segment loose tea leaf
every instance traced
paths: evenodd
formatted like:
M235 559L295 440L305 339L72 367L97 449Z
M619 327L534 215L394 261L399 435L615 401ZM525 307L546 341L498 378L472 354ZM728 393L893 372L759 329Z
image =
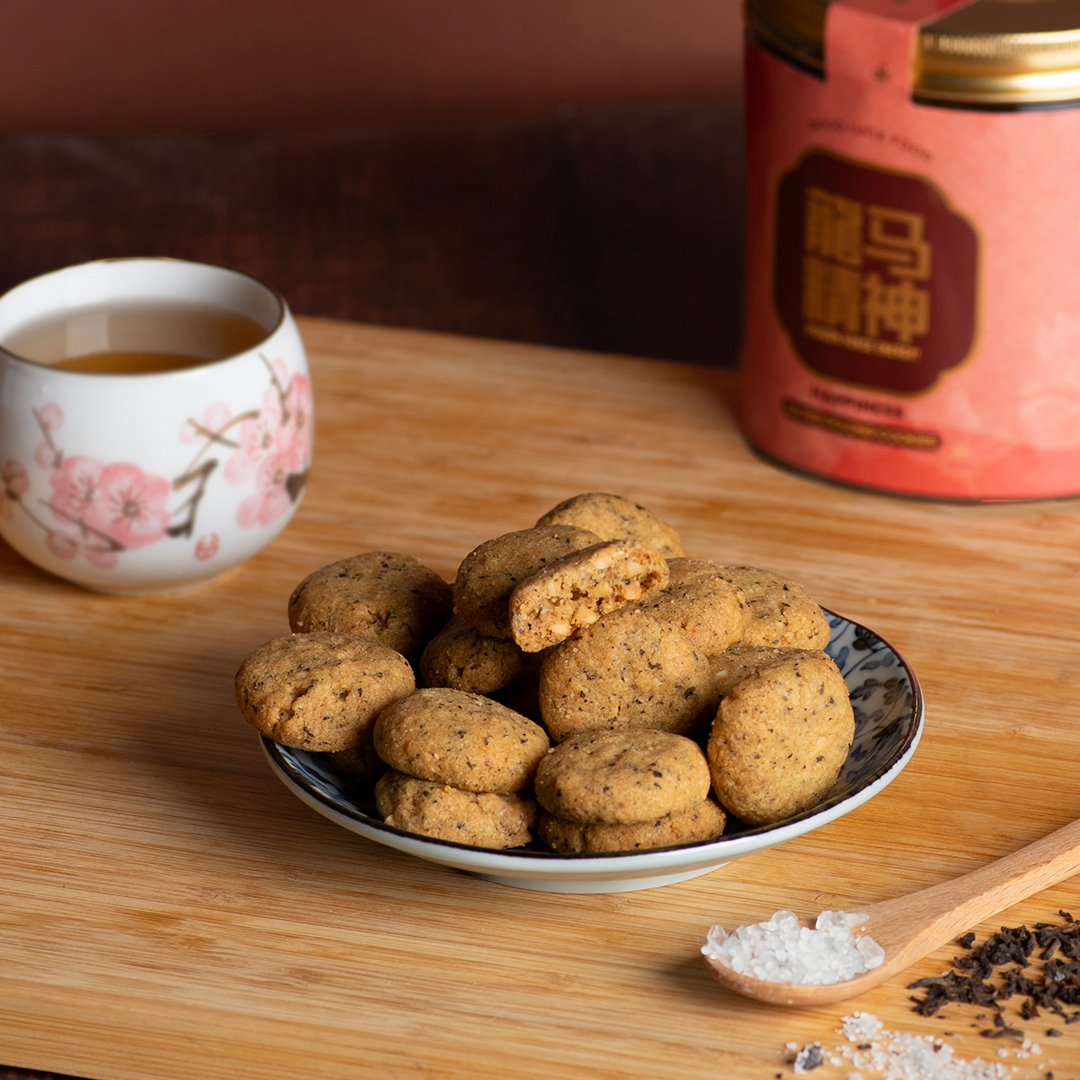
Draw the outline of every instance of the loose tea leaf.
M935 1016L946 1005L954 1002L996 1009L992 1027L981 1032L988 1038L1024 1038L1024 1031L1005 1021L1004 1003L1020 996L1019 1014L1024 1021L1034 1020L1045 1008L1069 1024L1080 1019L1080 1009L1069 1013L1068 1008L1080 1006L1080 926L1067 911L1059 911L1063 924L1036 923L1033 931L1026 926L1005 927L975 948L975 933L966 934L957 942L968 952L954 959L954 970L939 977L921 979L909 985L909 989L923 989L924 997L913 997L914 1011L924 1016ZM1047 1033L1062 1034L1052 1027Z

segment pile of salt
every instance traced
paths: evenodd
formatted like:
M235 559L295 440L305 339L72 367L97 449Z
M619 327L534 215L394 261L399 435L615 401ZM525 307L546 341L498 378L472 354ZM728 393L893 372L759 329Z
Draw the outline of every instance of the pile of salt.
M702 953L741 974L768 981L816 985L830 984L847 980L878 966L884 959L884 950L868 935L852 935L852 928L866 921L864 915L825 911L819 916L813 929L802 926L792 911L778 911L768 921L741 927L729 934L719 925L710 928Z

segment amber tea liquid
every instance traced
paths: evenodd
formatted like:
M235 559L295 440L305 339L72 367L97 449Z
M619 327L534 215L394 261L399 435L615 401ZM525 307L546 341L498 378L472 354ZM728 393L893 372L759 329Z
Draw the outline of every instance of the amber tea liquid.
M181 301L159 300L134 300L90 306L52 314L17 328L2 342L5 348L18 356L55 367L96 373L137 374L170 371L220 360L252 349L268 336L270 330L245 315L211 305Z

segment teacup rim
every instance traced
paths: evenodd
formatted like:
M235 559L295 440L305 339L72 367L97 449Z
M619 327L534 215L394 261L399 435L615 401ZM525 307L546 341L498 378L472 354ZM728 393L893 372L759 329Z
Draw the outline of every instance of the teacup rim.
M75 263L26 278L0 294L0 302L16 291L52 276L102 264L130 262L150 262L173 263L225 272L246 279L267 292L277 303L278 311L276 320L259 343L247 350L216 359L210 359L178 369L141 372L101 372L58 367L52 363L34 360L9 350L0 341L0 358L24 365L33 370L46 370L59 378L90 378L121 380L135 379L141 382L152 379L183 377L213 367L232 363L259 352L289 322L290 310L283 294L263 280L248 272L223 264L163 255L132 255L128 256L107 256Z

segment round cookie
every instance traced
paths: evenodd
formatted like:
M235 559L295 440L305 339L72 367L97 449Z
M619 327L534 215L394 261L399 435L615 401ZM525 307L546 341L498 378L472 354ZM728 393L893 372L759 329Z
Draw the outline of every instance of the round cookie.
M663 624L636 605L611 613L554 649L545 659L540 674L539 696L542 719L554 742L560 742L574 734L600 729L653 728L685 734L695 733L712 719L717 703L708 659L696 651L684 634Z
M648 544L667 559L685 555L678 532L659 518L651 511L621 496L599 492L578 494L553 508L536 521L537 526L564 524L574 525L590 530L603 540L636 539Z
M510 595L519 583L547 564L600 542L600 538L590 531L570 525L551 525L504 534L480 545L467 555L459 567L454 589L454 610L485 636L512 638L508 609Z
M698 651L707 656L715 656L742 639L750 619L750 610L745 594L734 578L711 562L687 558L668 559L669 575L668 585L660 592L641 602L640 606L661 622L683 632Z
M675 812L649 822L625 825L613 824L584 824L560 819L545 811L541 812L538 827L539 838L548 846L558 853L606 853L678 846L714 840L722 835L726 822L725 812L713 798L706 798L702 803L687 810Z
M538 763L548 751L549 738L541 726L487 697L449 688L424 688L383 709L374 725L374 744L381 759L402 773L476 792L513 792L529 786Z
M436 573L411 556L385 551L374 551L357 555L325 566L309 575L295 588L288 602L288 623L295 634L322 631L346 633L374 638L403 654L410 654L422 647L450 616L453 606L453 588Z
M744 592L751 615L742 639L742 644L822 649L829 643L830 627L821 609L798 583L770 571L752 567L727 567L721 568Z
M537 670L543 658L538 654L525 654L512 639L485 636L460 616L454 615L428 643L419 659L419 669L423 684L428 687L446 687L481 694L489 694L518 682L532 671Z
M752 824L772 824L816 806L836 780L848 754L854 736L854 718L845 681L833 661L821 651L737 646L716 663L717 690L723 694L707 745L713 788L721 804L731 813Z
M557 745L540 763L536 772L535 787L537 801L546 811L568 822L626 825L653 822L669 814L687 810L700 804L708 796L710 780L708 763L701 748L689 738L657 730L592 732Z
M509 601L510 624L514 641L526 652L537 652L564 641L575 631L591 625L604 615L659 592L668 583L669 571L667 561L648 545L636 540L614 540L596 544L555 561L527 578L514 588Z
M530 796L514 793L475 792L409 776L391 769L380 778L375 787L377 808L386 823L404 831L463 844L496 849L512 848L529 843L539 808Z
M273 639L246 656L233 680L237 703L245 718L264 735L281 744L306 750L330 752L343 750L369 739L372 726L380 710L413 691L415 683L412 667L400 653L376 641L347 634L316 632Z

